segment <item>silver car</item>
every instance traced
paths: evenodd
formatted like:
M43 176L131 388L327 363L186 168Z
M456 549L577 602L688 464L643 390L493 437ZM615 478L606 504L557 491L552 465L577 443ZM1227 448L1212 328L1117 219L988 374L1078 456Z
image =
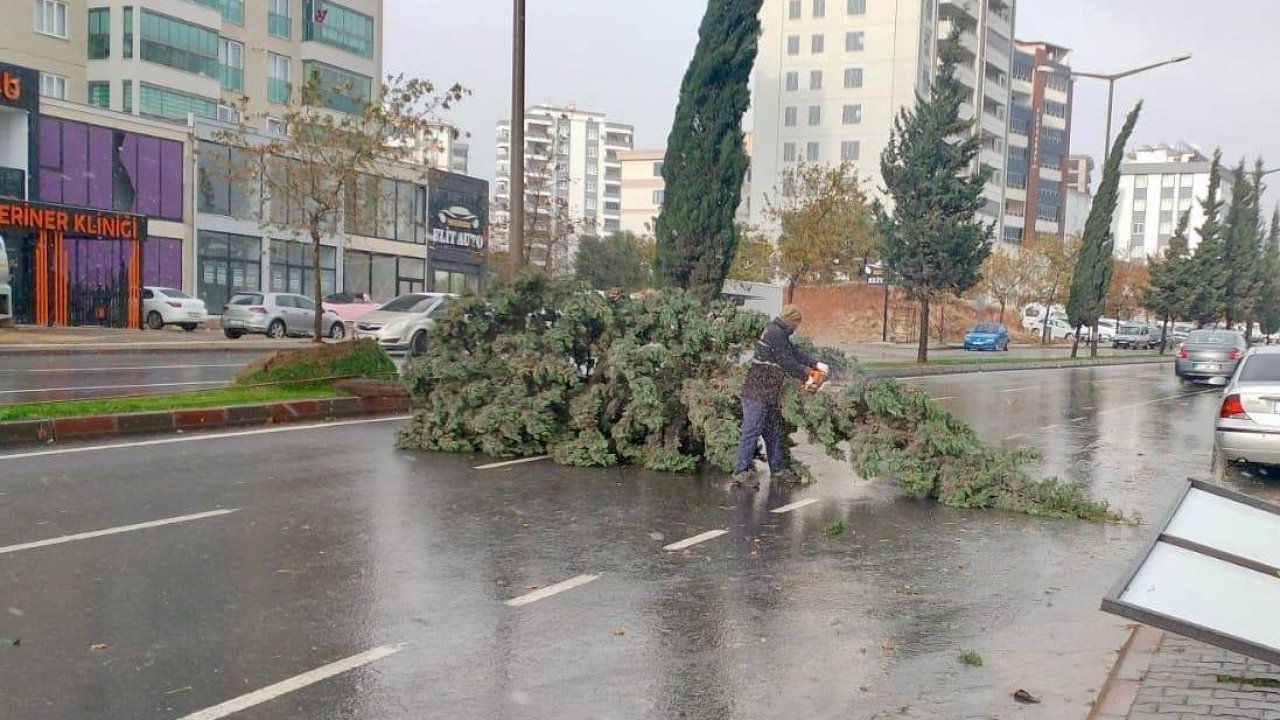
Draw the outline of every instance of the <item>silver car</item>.
M1222 475L1228 462L1238 462L1273 465L1280 464L1280 347L1253 348L1245 353L1234 376L1224 391L1219 417L1216 424L1214 458L1215 474Z
M436 317L456 295L443 293L413 293L399 296L360 318L355 323L355 339L373 338L377 340L380 346L390 353L407 352L415 357L426 353L428 332L434 325Z
M1193 330L1178 349L1175 361L1175 375L1185 381L1216 381L1221 385L1223 378L1230 378L1234 373L1241 358L1248 349L1248 345L1242 333L1229 330Z
M1113 349L1125 348L1130 349L1151 349L1158 338L1158 333L1153 337L1151 326L1143 324L1126 323L1121 325L1112 340Z
M233 340L247 334L262 334L274 339L290 336L311 336L314 330L315 304L309 297L287 293L275 293L248 292L235 294L223 308L222 323L224 335ZM323 334L330 339L341 340L346 336L346 326L336 313L326 310L323 315Z

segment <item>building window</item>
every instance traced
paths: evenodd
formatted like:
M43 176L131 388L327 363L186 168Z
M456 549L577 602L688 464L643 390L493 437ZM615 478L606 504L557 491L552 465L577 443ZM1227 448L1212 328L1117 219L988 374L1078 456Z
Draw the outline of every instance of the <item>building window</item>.
M197 295L204 300L213 314L219 314L233 294L241 292L255 292L260 290L261 274L261 241L259 237L201 230L198 234L197 251Z
M787 54L792 56L800 54L800 36L796 35L792 35L787 37Z
M1148 186L1149 176L1145 175L1136 175L1134 179L1134 185L1135 189L1146 189Z
M268 31L271 36L284 39L291 39L291 23L290 0L268 0Z
M819 154L820 148L818 142L808 142L806 146L806 158L808 162L817 162L819 159Z
M67 39L67 4L61 0L35 0L34 9L34 32Z
M67 78L64 76L42 72L40 75L40 95L47 97L63 100L67 99Z
M783 162L794 162L796 159L796 146L794 142L787 142L783 144Z
M211 78L219 78L218 45L218 32L152 12L144 9L141 14L141 59Z
M1132 224L1132 234L1136 236L1141 236L1145 234L1145 228L1144 223L1136 222Z
M476 275L440 270L432 270L432 292L448 292L456 294L477 293L479 286L479 279Z
M797 108L793 106L785 107L784 114L784 127L795 127L797 124L798 112Z
M277 118L267 117L265 123L267 134L272 136L283 137L288 136L288 125L284 120Z
M813 0L813 18L823 18L825 15L825 8L826 4L825 0Z
M867 5L866 0L848 0L847 5L847 14L852 15L862 15L866 14ZM927 2L925 6L929 6Z
M314 247L312 243L272 239L270 243L270 290L274 292L286 292L312 297L314 287ZM336 289L336 247L321 246L320 251L321 279L321 295L332 294Z
M1147 202L1145 196L1135 196L1133 202L1133 210L1137 212L1145 211Z
M665 197L665 190L652 190L651 201L653 205L658 206L663 204Z
M1189 174L1184 174L1180 176L1179 183L1181 187L1186 188L1192 188L1194 180L1194 176Z
M860 151L860 143L857 141L843 141L841 144L841 161L847 161L858 160Z
M370 77L351 72L315 61L306 61L303 65L304 76L309 79L318 78L320 89L319 104L330 109L350 114L361 114L372 97L372 81Z
M788 8L788 17L792 20L800 19L802 14L802 0L790 0Z
M821 122L821 106L815 105L808 108L808 125L813 126L818 126Z
M410 182L361 174L348 189L345 206L345 229L347 233L404 242L424 243L426 239L426 208L423 202L423 194L419 192L420 186Z
M593 194L598 192L598 181L595 179L587 179L584 183L584 191L589 194Z
M132 114L133 110L133 89L131 80L122 80L122 112Z
M862 108L861 104L843 105L842 122L846 125L859 124L862 120Z
M1171 174L1161 175L1161 188L1172 188L1176 186L1177 176Z
M798 72L794 71L788 71L785 76L785 87L786 91L798 91Z
M243 92L244 86L243 54L244 48L242 43L224 38L219 38L219 59L221 78L221 87L226 90L238 92Z
M94 81L88 83L88 100L89 104L106 109L110 109L110 83L105 81Z
M132 6L125 6L122 10L122 28L123 34L122 53L122 57L126 59L133 59L134 43L134 11Z
M1179 204L1179 211L1184 212L1191 209L1192 203L1192 198L1188 197L1180 199Z
M241 219L252 219L253 203L246 191L247 170L252 166L253 159L245 152L208 141L200 141L197 154L198 212L235 217Z
M1172 211L1174 207L1174 198L1170 197L1162 197L1160 204L1160 211Z
M348 250L343 252L343 287L346 292L354 294L369 294L375 301L384 302L400 295L425 292L425 263L424 259Z
M110 8L93 8L88 11L87 34L87 51L89 60L107 59L110 55Z
M664 161L653 162L653 177L662 177L664 169Z
M864 37L865 33L862 31L848 31L845 36L845 46L846 52L855 52L864 50Z
M373 18L369 16L328 0L313 0L310 11L304 26L304 40L321 42L366 58L374 57L375 24Z
M844 72L844 87L847 89L863 87L863 70L860 68L847 68Z
M216 119L218 103L214 100L141 82L139 89L139 114L174 121L185 122L190 114L209 119Z
M292 93L291 76L291 61L288 57L269 52L267 58L267 91L268 101L273 103L286 104L290 101Z
M824 42L825 36L820 33L811 35L811 52L814 54L820 54L824 52Z
M821 70L812 70L810 73L810 84L809 86L810 90L821 90L823 73Z

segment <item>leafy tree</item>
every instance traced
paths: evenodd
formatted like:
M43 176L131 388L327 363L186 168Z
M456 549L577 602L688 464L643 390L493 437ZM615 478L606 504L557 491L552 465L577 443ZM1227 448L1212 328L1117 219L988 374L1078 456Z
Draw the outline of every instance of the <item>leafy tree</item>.
M1269 336L1280 333L1280 206L1273 211L1263 255L1261 274L1263 281L1259 294L1257 310L1258 320L1263 332Z
M981 273L982 279L977 286L978 290L995 299L999 306L999 321L1004 324L1007 305L1018 305L1029 293L1033 268L1024 251L1018 252L996 248L983 263Z
M1041 234L1021 250L1028 270L1027 280L1030 296L1046 308L1046 313L1065 299L1077 262L1082 240L1078 234L1064 238L1052 234ZM1046 321L1043 330L1042 343L1048 343L1050 338L1050 327Z
M860 272L862 261L879 254L880 238L871 210L851 162L845 162L838 165L803 164L786 168L781 179L782 191L766 201L766 214L782 229L778 244L777 265L780 275L786 279L785 302L792 302L795 288L801 285L832 281L842 274L846 276Z
M1106 302L1106 307L1113 311L1119 320L1129 319L1142 306L1142 299L1150 284L1150 271L1146 262L1113 260L1114 265Z
M1251 179L1242 160L1234 173L1236 181L1233 186L1224 227L1224 256L1225 278L1222 314L1229 328L1240 322L1247 323L1246 336L1251 335L1251 319L1262 279L1259 274L1262 256L1261 237L1262 229L1260 208L1261 160L1255 168L1255 178Z
M776 249L767 237L749 227L739 227L739 234L742 239L737 248L726 279L748 282L772 283L777 273Z
M1162 258L1154 258L1149 265L1149 283L1143 292L1141 299L1141 305L1156 314L1163 321L1164 337L1168 335L1168 326L1171 319L1191 317L1188 308L1196 280L1196 268L1188 250L1188 230L1190 210L1181 216L1178 226L1167 247ZM1160 353L1165 349L1162 344Z
M386 174L394 162L412 161L417 147L412 141L429 138L440 129L439 112L449 109L467 93L458 84L441 92L429 81L392 75L370 99L355 93L349 85L325 86L318 75L311 76L284 108L271 113L288 128L283 135L260 135L249 123L265 125L265 117L246 112L247 98L239 102L241 122L236 128L217 132L213 139L229 147L245 161L223 168L232 181L246 186L268 206L259 219L264 227L309 240L313 280L313 295L318 307L323 294L321 264L322 239L344 237L342 221L358 221L364 211L396 201L394 197L385 197L380 184L369 180ZM313 331L317 343L321 340L323 315L316 311ZM334 112L333 106L345 107L350 112Z
M1111 228L1112 221L1118 198L1120 167L1128 140L1136 124L1142 105L1140 101L1129 114L1109 153L1103 172L1102 179L1085 226L1082 245L1073 279L1066 309L1069 321L1076 330L1073 340L1072 357L1077 356L1081 327L1092 327L1091 355L1097 356L1097 320L1102 315L1113 268L1114 239Z
M650 269L643 259L642 241L631 233L615 233L603 238L587 236L580 239L575 261L575 272L577 279L596 289L615 289L628 292L649 286L651 278Z
M656 223L657 249L656 274L661 284L687 289L705 303L717 298L740 239L734 219L741 197L742 183L749 163L743 147L742 118L750 102L750 83L760 31L759 15L763 0L710 0L702 21L696 51L684 76L664 163L665 199Z
M1219 197L1221 186L1221 150L1214 153L1211 163L1208 188L1201 205L1204 221L1198 230L1200 241L1193 254L1193 261L1197 269L1194 284L1190 286L1186 301L1187 318L1193 320L1200 326L1215 322L1220 318L1225 296L1228 273L1226 265L1224 230L1222 223L1223 202Z
M992 227L977 220L975 215L984 205L982 192L991 171L985 166L975 173L971 169L980 149L980 139L972 132L973 122L960 119L960 108L966 94L954 75L962 52L958 29L942 44L941 64L928 98L918 95L913 108L901 110L881 159L881 173L893 205L892 215L881 205L876 205L884 240L884 256L889 269L908 298L920 303L918 362L928 362L929 304L948 293L958 295L980 281L980 267L991 250Z

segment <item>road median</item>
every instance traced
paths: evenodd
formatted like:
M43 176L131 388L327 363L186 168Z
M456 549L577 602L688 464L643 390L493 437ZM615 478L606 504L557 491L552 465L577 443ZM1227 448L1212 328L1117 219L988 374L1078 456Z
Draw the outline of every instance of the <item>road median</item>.
M1104 366L1172 363L1174 359L1172 355L1160 356L1149 356L1081 358L1051 358L1020 361L1012 360L943 363L935 364L894 363L872 364L864 365L864 372L873 378L901 378L958 374L1063 369Z

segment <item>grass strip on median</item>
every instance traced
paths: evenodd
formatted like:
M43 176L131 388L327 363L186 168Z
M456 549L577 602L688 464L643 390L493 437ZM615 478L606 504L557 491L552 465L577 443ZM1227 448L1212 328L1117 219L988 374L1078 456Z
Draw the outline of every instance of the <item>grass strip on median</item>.
M92 399L43 403L31 403L0 406L0 422L27 421L74 417L91 417L135 413L173 411L332 398L348 395L329 387L298 387L278 386L259 388L228 388L184 394L137 396L109 399Z

